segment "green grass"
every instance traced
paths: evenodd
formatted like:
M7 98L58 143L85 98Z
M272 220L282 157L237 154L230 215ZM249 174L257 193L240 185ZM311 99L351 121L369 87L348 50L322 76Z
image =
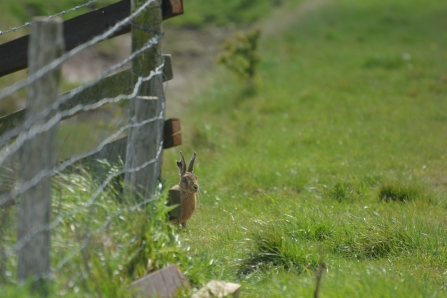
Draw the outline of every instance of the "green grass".
M156 201L143 203L141 198L119 192L115 188L107 187L98 194L99 183L95 181L95 177L83 168L77 168L74 172L61 174L54 178L53 206L51 242L51 258L52 282L45 297L57 297L61 296L74 297L133 297L132 292L129 288L130 283L152 271L160 269L170 264L175 263L184 268L189 268L190 258L182 246L176 229L167 221L167 212L169 208L165 206L166 194L162 193ZM17 257L13 254L7 257L0 273L2 292L10 293L8 297L31 297L27 285L18 288L15 277ZM9 219L2 228L2 254L4 248L12 249L16 241L16 208L9 208ZM111 167L108 174L113 173L118 169Z
M446 4L440 0L422 4L418 1L352 1L325 2L298 19L284 30L264 36L260 48L262 60L256 84L256 92L247 92L224 69L216 75L214 81L192 105L182 118L185 143L183 151L197 151L196 171L202 188L199 206L183 238L196 255L205 255L212 265L202 266L202 280L218 279L241 282L243 297L310 297L315 286L314 271L320 260L319 246L327 267L320 293L322 297L346 297L364 294L369 297L441 297L445 295L445 250L446 182L445 178L447 113L447 54L442 50L447 44L443 29L447 25ZM165 176L176 177L174 162L178 150L165 154Z

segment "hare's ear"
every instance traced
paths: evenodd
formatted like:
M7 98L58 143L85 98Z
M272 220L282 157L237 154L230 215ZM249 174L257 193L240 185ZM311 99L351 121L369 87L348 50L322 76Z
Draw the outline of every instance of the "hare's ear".
M176 162L180 172L180 175L183 176L186 172L186 163L183 155L181 151L180 153L181 157L181 160Z
M187 171L192 173L193 172L193 168L196 157L196 153L195 151L189 163L188 169L189 170Z

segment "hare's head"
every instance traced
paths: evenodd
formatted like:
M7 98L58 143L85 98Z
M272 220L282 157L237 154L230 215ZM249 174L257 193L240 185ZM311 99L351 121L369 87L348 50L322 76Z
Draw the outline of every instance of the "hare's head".
M196 155L195 151L189 163L188 168L186 168L186 163L183 155L180 151L181 157L181 161L177 161L177 165L180 171L180 173L181 179L179 184L182 191L188 193L195 193L198 191L199 187L197 176L193 174L193 168L196 156Z

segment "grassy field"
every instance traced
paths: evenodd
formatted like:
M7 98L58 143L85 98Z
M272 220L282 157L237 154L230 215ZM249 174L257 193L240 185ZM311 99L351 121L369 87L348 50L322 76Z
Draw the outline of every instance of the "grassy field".
M200 284L210 279L234 281L243 284L242 297L310 297L315 289L315 269L323 258L327 268L322 282L321 297L439 297L446 295L447 257L446 250L447 180L445 175L447 138L447 39L443 31L447 24L447 4L442 1L343 1L319 1L289 12L298 15L284 30L274 32L275 24L280 24L282 19L268 20L258 26L271 32L263 36L260 52L262 59L255 93L248 92L226 72L216 76L213 83L192 105L181 120L188 125L185 152L198 151L196 170L202 190L198 209L182 238L193 254L193 266L185 271ZM165 155L165 176L175 176L176 168L167 160L175 160L176 150ZM306 14L299 13L306 6Z
M57 276L54 295L91 296L117 297L127 294L121 286L147 272L175 261L197 289L212 279L242 283L241 297L311 297L315 289L315 272L325 264L319 297L443 297L447 295L447 176L447 118L447 2L440 0L424 1L414 0L328 1L305 1L296 8L290 7L272 15L263 12L254 24L263 33L260 48L261 63L255 82L255 90L248 90L222 68L205 74L209 83L180 116L182 120L184 146L165 151L163 173L167 188L179 181L175 162L181 149L188 157L194 150L198 154L195 169L201 188L197 210L184 232L172 231L159 216L153 221L148 220L145 211L126 210L92 241L88 263L84 253L77 256ZM86 223L92 214L82 212L62 223L54 232L54 267L73 249L83 243ZM62 203L54 202L58 212L68 212L80 201L87 201L94 189L87 172L78 177L60 178ZM118 213L121 209L111 189L102 194L95 205L92 232L107 218L106 208ZM68 236L71 242L63 243Z

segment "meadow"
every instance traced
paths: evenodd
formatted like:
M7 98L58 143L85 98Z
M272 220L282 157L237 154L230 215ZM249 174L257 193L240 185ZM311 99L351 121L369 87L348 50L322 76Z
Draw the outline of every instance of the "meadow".
M441 1L345 1L307 2L287 12L297 14L286 26L281 26L285 11L257 25L265 32L260 47L261 63L254 92L246 90L226 72L222 72L185 113L189 136L184 151L198 151L196 170L202 190L198 209L182 238L193 253L193 271L202 283L210 278L241 282L243 297L310 297L315 289L315 271L322 259L326 267L320 291L320 297L441 297L446 295L446 180L445 176L447 137L447 55L445 51L447 39L443 31L447 24L447 5ZM166 162L165 175L175 176L175 167ZM164 160L175 160L177 153L172 151Z
M258 28L261 32L259 51L261 61L251 89L222 67L206 71L198 78L206 82L200 90L185 90L185 94L195 94L180 116L182 120L183 146L164 152L163 174L165 189L178 182L178 171L175 162L181 149L187 156L197 151L195 169L201 188L196 211L185 231L174 229L164 221L165 205L157 203L159 211L121 208L122 201L109 199L120 195L112 186L101 194L92 211L81 212L63 222L54 232L55 248L54 266L57 267L71 249L78 247L85 237L83 229L94 211L95 217L90 230L101 225L110 213L121 212L106 231L101 230L86 252L75 257L56 277L53 295L121 297L129 293L123 287L132 280L172 262L177 263L196 289L213 279L235 282L242 284L241 297L312 297L316 287L316 272L323 271L318 297L443 297L447 295L447 175L447 51L447 2L440 0L373 0L279 2L275 9L265 2L250 22L235 21L236 26ZM67 212L80 201L87 201L96 184L88 172L58 177L58 212ZM186 20L184 26L196 26L207 21L194 14ZM5 290L16 294L17 288L10 284ZM67 237L73 242L63 243Z

